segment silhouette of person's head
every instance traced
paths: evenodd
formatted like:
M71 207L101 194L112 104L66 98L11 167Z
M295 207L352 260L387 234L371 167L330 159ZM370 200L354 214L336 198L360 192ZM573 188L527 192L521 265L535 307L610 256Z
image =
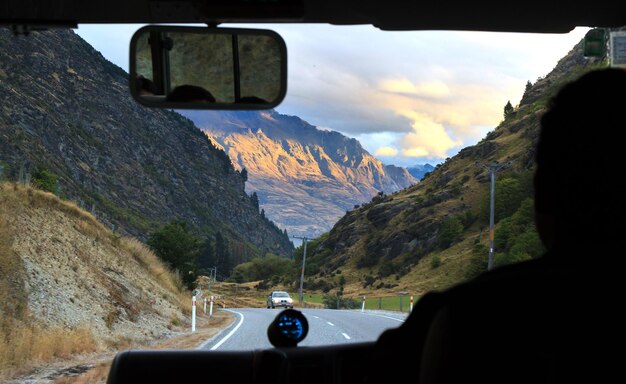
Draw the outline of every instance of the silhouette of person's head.
M156 91L156 86L153 81L141 75L139 75L136 79L136 88L142 96L143 95L152 95L156 94L157 90Z
M207 90L199 86L189 85L182 85L178 86L168 94L166 100L169 101L199 102L208 102L212 103L216 102L215 97Z
M563 87L551 101L546 112L541 119L541 129L536 151L535 194L535 208L537 229L547 249L562 250L559 254L572 260L589 257L580 250L604 249L623 235L624 203L626 196L623 164L624 131L626 127L626 71L619 69L603 69L590 72Z
M265 100L259 97L255 96L243 96L245 97L241 97L238 101L240 103L259 104L267 104L269 103Z

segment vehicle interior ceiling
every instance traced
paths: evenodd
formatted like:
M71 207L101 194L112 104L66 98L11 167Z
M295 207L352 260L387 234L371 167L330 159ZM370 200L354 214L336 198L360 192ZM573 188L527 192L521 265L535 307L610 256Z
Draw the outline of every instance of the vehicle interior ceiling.
M176 1L124 0L92 1L47 1L11 0L0 3L0 24L11 26L18 31L54 28L76 27L81 24L102 23L158 23L224 25L231 23L325 23L339 25L370 24L382 30L449 30L548 33L566 33L578 26L613 28L626 25L626 13L620 12L624 7L623 3L611 0L600 5L586 3L577 7L563 1L530 0L525 2L498 1L470 2L462 0L435 2L431 1L373 0L280 0L271 2L248 0L219 1L201 0ZM300 356L306 353L301 350L291 352L290 359L307 359L300 369L292 366L291 377L293 382L358 382L360 378L356 371L362 369L357 362L367 358L368 350L361 344L356 343L349 346L317 347L315 356ZM154 367L173 367L175 363L177 370L193 369L201 362L202 356L195 351L176 353L148 353L125 357L129 361L119 361L114 382L136 382L163 381L169 373ZM270 363L278 366L284 363L285 354L278 350L265 351L253 357L254 352L241 353L227 352L214 355L214 363L224 367L211 378L246 382L252 374L258 375L257 382L272 381L272 372L254 372L241 368L253 361L264 370ZM313 364L325 364L334 359L345 365L343 372L312 371L304 367Z
M284 0L271 2L239 0L227 1L196 0L166 1L137 0L133 1L113 0L102 2L81 2L69 1L4 1L0 6L0 24L33 27L60 27L94 23L204 23L209 24L232 23L324 23L340 25L370 24L383 30L461 30L548 33L566 33L578 26L603 27L617 27L625 25L624 14L618 11L624 7L621 2L610 0L599 6L571 6L569 2L531 0L523 3L494 1L475 2L453 1L440 2L389 0L383 2L372 0L350 0L344 1L322 0ZM542 17L536 17L539 9Z

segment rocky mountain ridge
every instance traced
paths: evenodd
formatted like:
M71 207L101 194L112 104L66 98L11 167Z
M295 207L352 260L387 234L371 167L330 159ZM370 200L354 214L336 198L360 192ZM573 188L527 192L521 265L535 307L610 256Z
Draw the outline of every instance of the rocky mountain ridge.
M349 138L337 132L318 129L298 117L283 115L273 110L261 112L221 112L181 111L187 116L227 153L238 169L246 169L248 180L246 187L248 193L257 192L261 206L269 218L296 235L314 237L331 228L339 217L355 206L369 201L380 192L390 193L404 189L418 181L404 168L384 164L366 151L356 139Z
M0 162L3 166L5 177L16 180L45 169L58 177L57 193L93 211L101 220L117 230L144 239L158 226L175 219L184 219L200 234L208 237L220 232L229 238L233 247L239 249L238 258L268 252L288 256L294 248L284 232L262 216L245 191L245 181L223 152L215 147L191 121L172 111L146 108L133 101L128 91L128 74L107 60L71 30L34 32L27 36L15 36L8 30L0 30Z

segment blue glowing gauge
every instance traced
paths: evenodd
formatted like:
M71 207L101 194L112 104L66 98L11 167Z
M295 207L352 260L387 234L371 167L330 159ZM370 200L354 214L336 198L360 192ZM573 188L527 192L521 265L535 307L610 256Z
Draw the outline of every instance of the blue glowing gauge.
M279 313L268 329L268 336L271 343L276 347L293 347L295 346L306 337L308 330L308 322L301 312L293 309L287 309Z
M303 330L302 323L299 318L290 316L289 314L282 314L279 318L278 326L282 334L291 339L295 340L299 340L303 334Z

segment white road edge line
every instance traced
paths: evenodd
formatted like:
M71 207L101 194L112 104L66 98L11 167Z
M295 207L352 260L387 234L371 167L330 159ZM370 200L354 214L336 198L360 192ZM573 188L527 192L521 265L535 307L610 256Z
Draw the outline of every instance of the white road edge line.
M232 312L240 316L240 320L238 324L225 336L216 344L212 347L211 346L210 350L215 350L218 348L234 334L244 322L244 316L242 313L228 309L224 309L227 311ZM199 347L202 348L207 344L212 340L209 340Z
M382 315L376 314L367 314L370 316L374 316L381 317L393 320L400 322L404 322L406 320L396 318L389 316Z
M346 339L350 340L351 339L350 336L345 333L342 333L342 334Z
M313 315L314 318L319 319L319 318L320 317L316 316Z
M330 322L327 321L327 324L331 325L329 326L334 326L334 324Z

